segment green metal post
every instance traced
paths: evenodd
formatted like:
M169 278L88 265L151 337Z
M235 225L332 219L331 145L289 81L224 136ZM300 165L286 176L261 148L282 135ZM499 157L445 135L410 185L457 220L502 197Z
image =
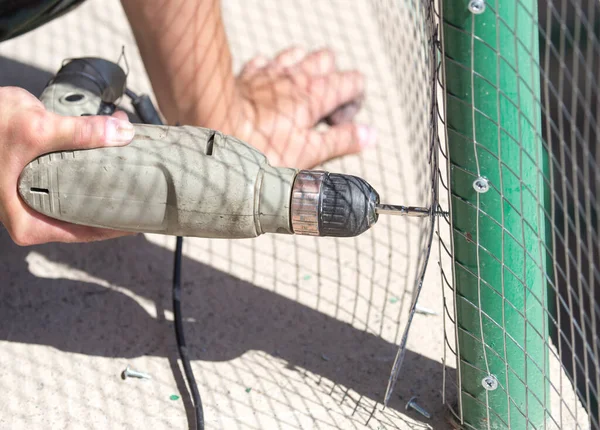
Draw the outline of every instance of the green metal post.
M449 148L457 331L460 385L459 400L465 427L479 429L543 429L549 412L547 290L546 266L550 260L551 238L546 229L546 215L550 207L548 183L549 161L542 137L541 122L537 0L488 0L484 12L469 7L469 0L443 0L444 83L446 94L446 117ZM479 177L487 178L489 189L475 190L474 181Z

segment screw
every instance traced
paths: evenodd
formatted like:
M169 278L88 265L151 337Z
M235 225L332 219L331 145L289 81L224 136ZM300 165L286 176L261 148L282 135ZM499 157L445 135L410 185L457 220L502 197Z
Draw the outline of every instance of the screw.
M479 193L484 193L488 192L490 187L488 179L480 176L474 180L473 185L474 190Z
M485 1L483 0L470 0L468 6L469 11L474 14L481 14L485 11L486 7Z
M151 376L145 373L139 372L132 370L128 365L124 371L123 371L121 375L122 379L132 378L145 379L151 379Z
M493 375L488 375L482 379L481 383L484 389L491 391L496 390L498 387L498 382L495 376Z
M435 311L431 309L421 306L417 304L416 306L415 304L415 312L418 313L428 315L437 315L439 314Z
M429 412L424 409L415 402L416 396L413 396L408 402L405 407L405 410L408 410L408 408L411 408L418 412L422 415L429 419L431 416Z

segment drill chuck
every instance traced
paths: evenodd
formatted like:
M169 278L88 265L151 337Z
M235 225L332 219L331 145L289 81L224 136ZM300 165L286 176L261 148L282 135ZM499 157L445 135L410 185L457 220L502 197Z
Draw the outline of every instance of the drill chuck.
M364 180L355 176L317 171L302 170L296 176L292 190L291 207L291 218L292 228L295 234L319 236L348 237L356 236L364 232L377 222L378 216L376 210L379 200L377 192Z

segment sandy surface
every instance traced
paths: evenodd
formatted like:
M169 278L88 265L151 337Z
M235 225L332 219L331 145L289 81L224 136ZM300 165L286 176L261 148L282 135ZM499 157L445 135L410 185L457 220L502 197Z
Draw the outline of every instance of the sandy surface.
M438 316L416 315L399 381L389 407L384 410L381 403L411 301L423 238L423 225L414 220L382 219L373 230L355 239L342 240L268 236L252 240L226 241L195 239L185 240L183 266L185 327L194 369L204 403L207 429L448 429L442 397L443 355L442 286L434 255L419 304L439 312ZM0 429L71 429L188 429L190 402L177 360L170 299L173 237L141 236L94 244L16 247L0 227ZM386 202L427 205L427 91L423 36L418 9L394 0L302 2L290 0L224 0L225 18L237 68L258 53L270 55L292 44L310 49L328 46L335 50L340 67L360 69L367 78L368 95L358 119L378 128L378 149L326 164L327 169L360 175L374 185ZM91 55L116 60L125 45L130 68L129 86L137 92L152 92L128 25L118 1L91 0L76 11L30 34L0 45L0 85L19 85L38 95L65 58ZM556 359L551 359L552 404L551 428L587 428L586 417ZM429 420L403 408L412 395L433 415ZM119 379L125 366L152 374L151 381ZM451 387L456 376L454 359L447 349L446 382ZM447 324L446 331L452 343L453 327Z
M406 219L383 220L371 231L356 239L339 240L296 237L265 237L254 240L226 241L194 239L186 241L183 272L187 339L204 404L207 429L395 429L446 428L442 395L443 317L416 315L401 376L390 406L383 411L381 403L413 291L422 225ZM176 359L170 299L173 238L142 236L88 245L52 245L18 248L0 231L0 428L139 429L185 429L190 402ZM393 7L392 0L375 2L335 0L319 2L225 0L224 4L229 36L237 67L258 53L270 55L291 44L312 48L331 46L337 53L339 66L358 68L367 76L368 96L359 119L377 127L380 144L376 150L327 164L328 169L356 174L372 183L388 203L426 204L422 191L427 175L419 131L428 118L423 102L407 107L407 93L418 100L423 79L417 55L421 41L406 24L410 11ZM130 67L130 86L137 91L152 91L119 1L91 0L75 12L18 39L0 45L0 85L21 85L37 95L65 57L98 56L116 60L125 45ZM433 263L422 294L421 305L442 312L440 276ZM152 381L121 380L119 375L126 366L152 374ZM430 421L403 408L412 395L433 415Z

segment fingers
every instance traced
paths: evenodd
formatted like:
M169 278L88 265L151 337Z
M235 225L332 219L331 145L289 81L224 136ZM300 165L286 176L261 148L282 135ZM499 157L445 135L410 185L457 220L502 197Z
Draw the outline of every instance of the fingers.
M343 124L337 126L331 127L326 131L321 133L313 132L313 138L319 146L318 154L319 158L315 160L315 165L327 160L345 155L357 153L364 149L374 147L376 143L376 132L374 128L365 125L349 124Z
M362 103L362 99L357 99L348 103L341 105L324 119L327 124L331 126L341 124L347 123L352 121L361 108Z
M278 67L283 68L289 68L294 66L300 62L306 55L306 51L304 49L296 47L292 47L287 49L283 51L275 58L274 62Z
M16 244L23 246L27 246L45 243L57 242L66 243L74 243L91 242L111 239L134 234L134 233L75 225L71 224L62 226L51 226L47 224L43 224L39 230L34 230L29 233L23 239L19 238L13 238Z
M121 146L131 142L135 132L133 126L129 121L113 117L100 116L64 117L48 112L39 112L30 116L28 129L30 136L25 137L38 144L43 153L65 150L86 149L108 146Z
M364 90L364 79L362 75L356 72L340 72L336 70L335 57L334 53L328 49L311 52L298 63L297 68L309 77L310 89L313 101L312 111L315 115L315 121L320 121L323 117L328 116L328 122L332 125L350 122L360 109Z
M298 63L298 68L309 75L314 76L319 76L334 72L336 68L334 55L332 51L327 49L317 51L313 52L306 56L302 61Z
M348 71L346 72L335 72L322 76L317 77L311 80L309 86L309 92L311 107L311 112L315 122L329 115L342 106L361 99L364 95L364 80L363 75L355 71Z
M20 215L11 217L12 222L6 226L14 242L21 246L27 246L51 242L66 242L70 243L81 242L89 242L109 239L134 234L130 232L125 232L108 229L91 227L73 224L64 222L50 218L35 211L30 208L20 200L19 204L21 207Z
M268 65L270 62L268 58L264 56L260 55L251 60L247 63L245 65L240 74L241 79L246 79L250 78L256 74L256 72Z
M48 135L48 144L53 150L86 149L108 146L121 146L127 144L133 139L135 131L133 126L129 121L113 117L98 116L76 117L66 117L50 114L49 128L54 128L53 132Z
M258 78L257 74L261 74L259 81L254 83L259 83L271 80L285 71L290 69L305 57L306 53L302 48L293 47L280 52L272 61L263 56L256 57L247 63L240 74L240 78L243 80L248 80L254 78Z

